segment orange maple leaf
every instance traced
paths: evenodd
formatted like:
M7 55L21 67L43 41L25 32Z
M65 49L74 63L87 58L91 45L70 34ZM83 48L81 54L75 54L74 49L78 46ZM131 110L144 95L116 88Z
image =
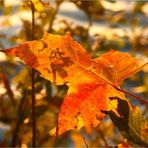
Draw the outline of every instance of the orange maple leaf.
M28 65L40 72L42 77L58 85L67 84L69 88L66 96L64 99L58 118L57 135L61 134L68 130L79 128L85 125L96 127L105 116L106 115L100 111L102 110L107 110L110 102L109 97L117 97L125 100L124 94L120 91L119 86L122 80L137 72L142 69L143 66L138 66L138 61L127 53L123 53L118 51L112 50L96 59L92 59L83 47L73 40L69 34L67 34L64 36L48 34L46 33L41 40L29 41L17 47L5 50L5 53L17 56L24 61Z

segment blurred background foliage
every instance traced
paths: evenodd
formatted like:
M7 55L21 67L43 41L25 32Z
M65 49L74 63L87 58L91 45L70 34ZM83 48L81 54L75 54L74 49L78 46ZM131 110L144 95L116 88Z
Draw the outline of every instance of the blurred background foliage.
M70 32L74 39L78 41L81 45L85 47L92 57L96 57L103 53L113 49L123 51L127 51L143 61L148 61L148 9L148 2L144 1L114 0L85 0L42 0L43 8L35 12L35 38L38 39L42 37L45 31L46 32L57 34L65 34L67 31ZM17 146L26 147L31 146L32 131L31 124L31 87L30 68L25 65L17 58L9 57L0 52L0 136L0 146ZM66 133L55 139L52 137L55 130L57 120L57 116L60 109L60 106L68 88L65 86L55 86L48 81L40 77L38 73L36 73L36 82L35 86L36 102L37 140L36 138L37 146L46 146L50 147L63 146L69 146L82 147L86 146L85 141L91 146L105 146L109 145L116 146L126 146L127 141L123 139L118 131L109 118L106 118L97 128L93 129L86 127L78 131L71 131ZM31 39L31 19L30 2L25 0L0 0L0 48L2 49L12 47ZM122 88L141 96L146 100L148 100L148 68L145 68L143 71L127 80L122 84ZM148 118L148 107L135 100L128 97L133 105L139 105L142 111L144 117Z

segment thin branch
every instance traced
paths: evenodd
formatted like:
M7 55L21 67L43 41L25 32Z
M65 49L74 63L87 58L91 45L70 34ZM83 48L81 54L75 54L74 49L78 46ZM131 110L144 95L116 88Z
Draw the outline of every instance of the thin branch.
M106 147L110 147L109 146L104 136L103 132L99 129L99 132L100 136L102 139Z
M86 45L87 43L87 48L90 52L91 47L91 43L90 34L90 30L92 26L92 18L90 17L86 14L88 17L88 26L86 34L87 32Z
M21 96L23 96L20 102L17 113L18 113L17 117L18 116L16 125L15 129L13 133L12 142L12 147L16 147L17 142L18 138L18 134L20 127L21 122L22 110L25 100L27 92L26 91L26 90L23 91L23 95Z
M14 95L11 89L10 83L7 77L0 68L0 74L2 78L4 85L7 91L7 93L9 97L12 102L14 108L15 108L15 104Z
M35 147L36 131L36 126L35 111L35 91L34 87L35 83L35 72L33 68L32 70L31 78L32 80L31 86L32 88L32 133L33 131L32 136L32 147ZM36 39L35 38L35 10L34 5L31 0L31 5L32 19L32 40Z
M82 137L85 145L87 147L85 148L89 148L89 146L84 136L81 134Z
M61 4L59 0L59 3L56 3L56 6L54 11L49 22L48 32L47 30L47 32L51 33L52 31L53 22L54 22L56 15L59 9L60 4Z

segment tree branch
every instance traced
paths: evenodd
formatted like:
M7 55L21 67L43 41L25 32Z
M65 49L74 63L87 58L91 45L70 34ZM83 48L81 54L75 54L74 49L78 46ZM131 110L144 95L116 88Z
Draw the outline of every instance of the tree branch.
M35 111L35 92L34 88L35 80L35 73L34 69L32 69L31 80L32 80L31 84L32 90L32 147L35 147L36 131L36 126ZM32 40L36 39L35 38L35 10L34 5L31 0L31 5L32 19Z

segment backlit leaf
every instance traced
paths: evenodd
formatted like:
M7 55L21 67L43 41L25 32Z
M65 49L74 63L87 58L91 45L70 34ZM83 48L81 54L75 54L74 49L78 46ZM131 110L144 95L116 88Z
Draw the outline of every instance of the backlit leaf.
M119 83L126 78L131 75L139 71L143 66L139 67L136 59L132 57L127 53L123 53L118 51L112 50L105 54L95 59L91 59L91 58L84 48L71 38L71 37L68 33L64 36L48 34L46 33L43 38L39 40L29 41L17 47L5 50L5 53L17 56L21 59L28 65L40 72L42 77L58 85L66 84L69 88L66 96L61 106L61 110L58 117L57 136L65 132L65 131L78 128L78 129L85 125L90 126L96 127L105 116L105 114L101 112L104 110L109 110L114 112L118 105L119 102L108 99L110 97L117 97L125 100L124 94L118 90L113 86L119 87Z
M21 59L27 64L33 68L34 68L40 72L42 77L43 77L58 85L61 85L67 82L68 82L69 78L73 76L74 69L75 68L75 63L79 63L85 66L89 66L91 63L89 55L85 53L87 52L82 47L71 38L69 34L67 34L64 36L48 34L46 33L42 39L38 41L29 41L20 46L15 48L11 48L5 51L5 53L12 55L18 56ZM73 70L72 72L70 71Z

